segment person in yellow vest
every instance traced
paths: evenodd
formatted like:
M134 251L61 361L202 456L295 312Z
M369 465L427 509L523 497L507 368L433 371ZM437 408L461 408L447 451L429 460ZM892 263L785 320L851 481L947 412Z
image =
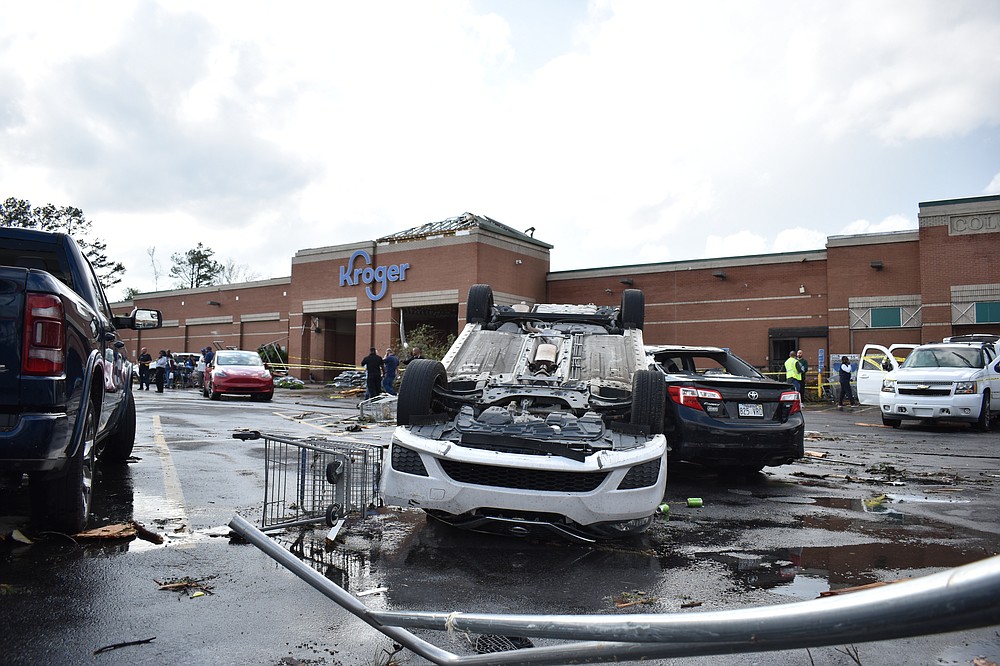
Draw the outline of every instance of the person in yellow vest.
M786 376L786 380L793 385L795 389L799 392L801 397L802 389L802 377L798 360L796 356L796 351L789 351L789 355L784 365Z

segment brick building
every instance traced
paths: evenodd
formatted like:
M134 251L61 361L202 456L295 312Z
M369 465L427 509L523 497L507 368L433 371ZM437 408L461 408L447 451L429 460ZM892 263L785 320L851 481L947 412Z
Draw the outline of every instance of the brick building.
M115 311L127 311L133 305L160 309L164 315L164 328L132 333L131 354L139 347L193 351L209 345L255 349L273 343L287 350L290 364L302 366L295 374L324 380L357 363L373 345L380 350L399 343L401 332L422 324L455 334L464 322L465 299L471 284L490 283L498 303L547 302L617 304L625 288L643 289L646 299L646 342L723 345L760 368L777 368L792 349L803 349L814 365L820 357L859 352L865 343L925 342L960 333L1000 331L1000 195L919 203L919 229L914 231L830 237L822 250L550 272L550 245L489 218L468 213L370 241L300 250L291 259L291 277L241 284L142 294L129 302L115 304Z

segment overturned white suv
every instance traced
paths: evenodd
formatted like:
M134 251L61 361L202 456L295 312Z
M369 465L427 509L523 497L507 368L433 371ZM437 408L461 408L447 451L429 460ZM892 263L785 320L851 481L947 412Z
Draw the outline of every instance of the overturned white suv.
M945 338L943 342L920 345L914 349L902 364L883 378L879 401L883 424L898 428L904 420L969 422L978 430L985 432L993 426L995 412L1000 409L1000 399L994 399L1000 388L1000 335L965 335Z
M467 302L467 324L442 361L423 359L411 361L402 377L397 406L397 426L383 462L381 491L386 504L424 509L430 516L455 526L476 531L521 536L557 535L587 542L639 534L649 526L664 494L666 479L666 441L662 433L666 387L660 374L648 370L643 344L644 297L640 290L625 290L620 306L570 305L496 306L489 285L472 285Z

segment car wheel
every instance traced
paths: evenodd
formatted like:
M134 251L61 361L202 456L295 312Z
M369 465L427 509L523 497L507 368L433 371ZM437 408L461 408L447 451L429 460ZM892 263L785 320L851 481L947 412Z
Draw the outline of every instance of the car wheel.
M894 428L899 428L901 425L901 419L896 419L887 417L882 414L882 423L886 426L890 426Z
M631 424L648 427L650 434L660 434L664 432L664 421L666 398L666 384L662 376L659 372L648 370L639 370L633 375L632 396Z
M435 386L447 384L447 375L443 365L438 361L431 359L415 359L408 364L401 382L396 407L398 425L410 425L412 417L427 416L433 413L434 390Z
M625 289L622 294L622 298L620 315L622 329L642 329L644 325L644 292L638 289Z
M212 400L219 400L222 394L218 392L214 389L214 384L210 384L208 387L208 393L207 397Z
M136 430L136 413L133 393L127 392L124 398L124 411L115 430L96 446L96 458L103 462L121 463L127 461L133 452Z
M267 393L265 394L255 394L253 397L254 400L262 402L266 402L271 401L273 397L273 393Z
M32 520L36 528L73 534L82 531L87 525L92 494L97 424L96 404L90 400L83 418L82 440L74 456L67 461L66 468L57 474L36 473L29 476L29 489L31 502Z
M468 323L477 324L481 324L491 320L494 303L493 293L490 286L485 284L474 284L470 289L467 302L467 315L466 319Z
M975 430L982 432L988 432L991 428L993 424L991 411L991 399L988 391L984 391L981 407L980 415L975 425Z

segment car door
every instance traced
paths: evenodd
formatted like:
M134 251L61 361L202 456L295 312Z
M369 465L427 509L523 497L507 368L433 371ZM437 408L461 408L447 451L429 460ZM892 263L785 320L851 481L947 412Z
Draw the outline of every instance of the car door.
M856 388L860 404L878 406L880 393L883 379L888 372L897 369L902 361L919 345L913 344L892 344L888 348L875 344L867 344L863 349L858 370Z

